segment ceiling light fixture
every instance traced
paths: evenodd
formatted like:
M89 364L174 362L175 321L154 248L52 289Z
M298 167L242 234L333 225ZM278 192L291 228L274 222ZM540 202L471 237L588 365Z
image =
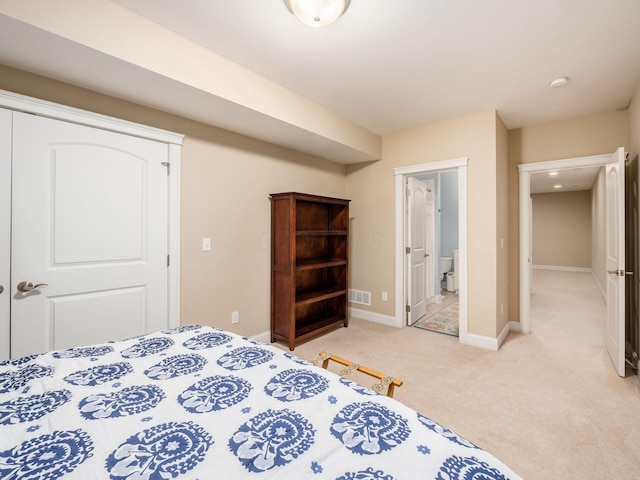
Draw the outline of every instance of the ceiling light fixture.
M558 184L553 186L554 189L558 189L562 188L562 185Z
M283 0L286 6L292 14L293 14L303 23L308 26L316 28L326 27L334 22L346 11L350 4L350 0Z
M550 82L549 86L553 88L561 87L566 85L570 82L568 77L559 77L554 79Z
M551 176L555 176L559 175L559 172L555 171L551 171L553 172L549 172L548 175Z

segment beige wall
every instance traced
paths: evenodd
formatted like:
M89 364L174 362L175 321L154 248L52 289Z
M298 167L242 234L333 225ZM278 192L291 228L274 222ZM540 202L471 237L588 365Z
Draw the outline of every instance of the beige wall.
M495 336L498 336L509 320L508 314L509 308L509 222L508 183L508 130L500 118L496 113L496 125L497 129L496 142L496 176L497 206L496 239L497 261L497 292L496 303L497 319Z
M270 204L268 198L270 193L294 190L317 194L341 197L345 196L345 167L341 165L192 121L9 68L0 66L0 89L7 90L185 134L181 164L181 315L183 323L198 323L224 328L245 335L255 335L269 330L270 292ZM202 237L212 237L213 252L201 252ZM230 320L232 310L239 310L240 324L232 326Z
M543 193L531 195L533 215L532 223L533 249L533 265L544 266L591 268L591 227L592 223L591 214L591 191L577 191L572 192Z
M0 1L0 14L32 27L25 36L31 34L32 47L48 40L55 46L47 46L50 53L64 45L64 50L77 54L79 66L111 80L88 78L89 85L101 85L105 92L121 92L121 78L136 79L126 87L126 98L142 98L141 103L157 106L164 104L158 97L190 98L189 114L182 110L169 110L201 120L213 118L242 130L246 121L259 123L286 135L287 146L309 148L310 142L323 146L322 155L328 149L359 159L379 158L381 140L379 136L341 117L334 112L311 101L143 17L112 1L60 0L54 1L25 0L18 2ZM58 71L59 79L69 78L64 71ZM172 107L182 109L182 103ZM152 87L146 87L145 83L153 83Z
M518 210L519 196L517 164L521 164L611 153L619 146L629 147L629 117L627 109L586 116L572 119L509 131L509 202L509 320L519 320L519 217Z
M468 258L469 290L469 332L495 338L496 324L496 232L498 228L496 218L496 113L491 111L384 136L382 160L368 164L347 167L347 198L352 199L352 227L353 239L351 258L351 287L372 292L372 305L369 310L394 317L395 266L395 180L392 168L465 157L469 157L468 180L468 229L469 245ZM381 301L381 291L389 292L388 302Z

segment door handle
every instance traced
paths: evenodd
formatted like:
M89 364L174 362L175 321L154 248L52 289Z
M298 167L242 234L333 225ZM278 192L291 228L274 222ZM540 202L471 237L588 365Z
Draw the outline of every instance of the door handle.
M623 270L607 270L607 273L616 275L621 277L627 275L631 276L634 275L634 272L627 271Z
M1 295L4 291L4 286L2 285L0 285L0 293Z
M17 286L17 290L24 293L31 291L40 287L47 286L49 285L43 283L34 285L32 282L28 281L21 281Z

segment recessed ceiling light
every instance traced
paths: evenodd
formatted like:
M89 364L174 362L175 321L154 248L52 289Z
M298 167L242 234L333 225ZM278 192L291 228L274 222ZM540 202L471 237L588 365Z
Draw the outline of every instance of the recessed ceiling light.
M562 188L562 185L558 184L556 186L555 184L553 188L555 189L559 189Z
M569 82L569 78L567 77L559 77L552 80L549 85L553 88L560 87L567 85Z

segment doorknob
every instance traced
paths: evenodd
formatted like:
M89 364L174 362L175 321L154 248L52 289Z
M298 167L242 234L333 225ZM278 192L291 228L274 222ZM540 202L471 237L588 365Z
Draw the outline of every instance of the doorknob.
M631 275L635 274L633 272L622 270L607 270L607 273L616 275L621 277L627 275L631 276Z
M0 293L1 295L4 291L4 286L2 285L0 285Z
M33 285L33 283L29 281L21 281L17 286L17 290L24 293L28 292L43 286L49 286L45 283Z

